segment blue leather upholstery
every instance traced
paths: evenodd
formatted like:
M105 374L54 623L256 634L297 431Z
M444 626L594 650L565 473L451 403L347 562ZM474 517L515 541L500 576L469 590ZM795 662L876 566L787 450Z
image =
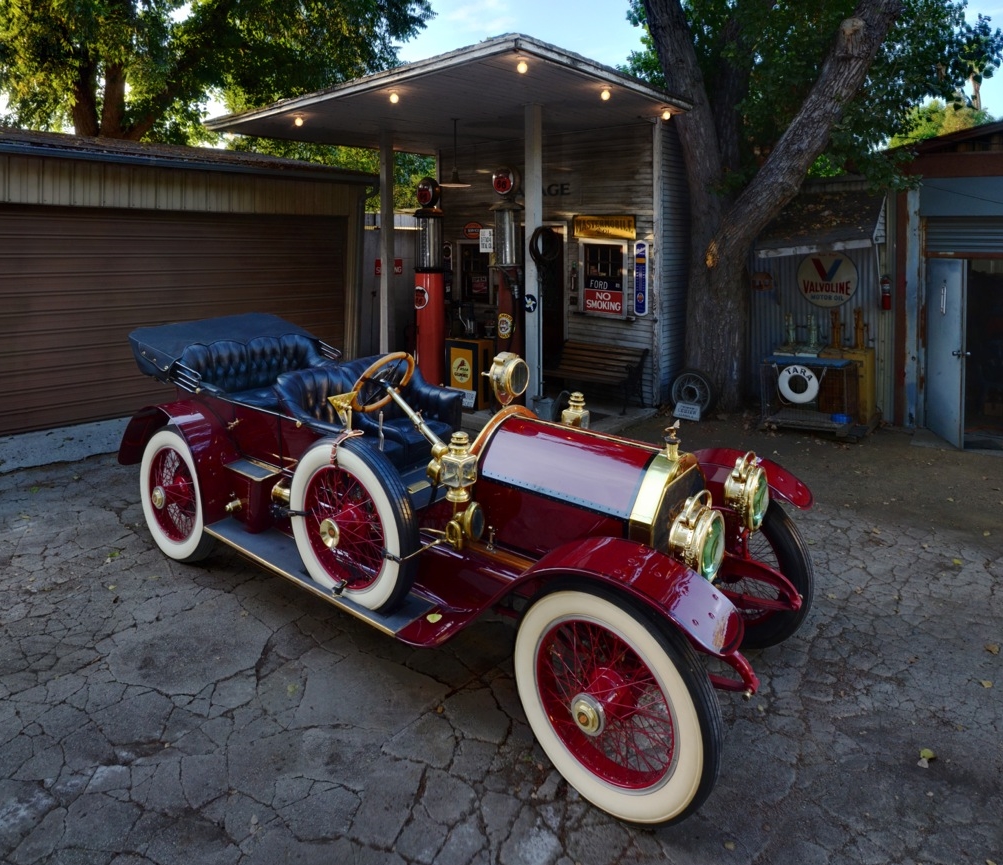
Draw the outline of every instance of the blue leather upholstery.
M256 406L267 407L276 405L276 397L273 386L280 375L289 371L332 362L321 354L313 340L300 334L288 334L280 336L258 336L245 343L231 340L218 340L207 344L195 343L186 347L178 360L201 376L201 386L209 390L222 391L234 400Z
M304 422L319 420L325 424L341 426L337 414L326 400L332 394L349 392L362 373L377 360L379 355L286 374L280 377L276 386L280 407L292 416ZM412 408L420 412L427 425L447 444L453 431L460 429L462 413L462 393L427 384L416 369L409 383L400 393ZM384 451L394 464L403 469L427 462L431 457L430 445L396 404L390 401L383 409ZM379 413L353 412L353 426L364 431L367 440L377 442L379 430Z
M275 388L280 409L310 428L325 435L336 435L345 430L336 410L328 401L329 396L350 392L355 379L336 364L309 368L284 374L279 377ZM404 466L404 448L394 441L385 441L383 452L398 467ZM366 436L365 440L374 447L379 448L378 438ZM353 427L360 428L355 421L359 414L353 412Z

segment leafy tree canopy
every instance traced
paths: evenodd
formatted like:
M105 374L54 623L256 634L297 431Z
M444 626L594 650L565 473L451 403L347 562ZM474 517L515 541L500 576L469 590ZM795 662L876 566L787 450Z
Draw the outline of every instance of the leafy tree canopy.
M799 112L831 47L834 33L854 15L856 0L779 0L684 0L683 5L715 120L726 170L725 181L733 191L745 186ZM944 103L963 107L966 101L961 88L967 80L979 84L1001 64L1003 34L980 14L973 24L965 20L965 0L903 0L903 10L878 51L859 98L846 105L842 120L832 131L830 142L821 162L822 173L849 168L867 174L875 183L892 183L898 178L894 162L906 154L889 155L880 149L893 136L909 137L912 126L923 118L913 110L929 97L939 97ZM623 70L670 89L673 82L666 82L649 34L641 38L646 50L632 54ZM632 0L628 18L641 25L645 23L643 0Z
M77 134L184 144L210 140L200 123L211 96L218 98L234 111L328 87L340 81L388 68L398 63L397 43L413 37L433 15L429 0L159 0L0 0L0 90L9 100L2 121L18 127L46 130L74 129Z
M960 131L993 121L992 116L988 112L965 105L947 104L937 98L923 105L910 110L907 127L909 132L891 137L889 144L893 147L904 146L942 135Z
M250 137L241 137L233 142L232 149L313 162L371 174L379 174L379 153L370 149L332 146L301 142ZM415 190L419 180L426 176L435 176L435 158L401 152L394 155L394 209L400 211L418 209ZM381 210L378 192L367 200L366 209L372 213Z

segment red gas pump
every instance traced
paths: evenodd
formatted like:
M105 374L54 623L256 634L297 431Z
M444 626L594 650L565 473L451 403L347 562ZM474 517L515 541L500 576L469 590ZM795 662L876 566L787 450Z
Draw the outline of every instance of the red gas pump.
M441 195L439 183L427 176L418 183L416 196L421 208L414 213L417 223L416 238L414 303L416 311L416 362L425 381L437 385L445 384L445 283L443 261L442 225L443 212L438 206Z
M523 273L519 261L520 244L518 235L519 221L523 208L515 199L519 189L519 177L515 170L508 168L499 168L493 173L492 187L503 199L491 208L495 215L494 243L495 261L493 268L497 290L497 343L500 351L510 351L522 356L525 348L523 294L524 296Z

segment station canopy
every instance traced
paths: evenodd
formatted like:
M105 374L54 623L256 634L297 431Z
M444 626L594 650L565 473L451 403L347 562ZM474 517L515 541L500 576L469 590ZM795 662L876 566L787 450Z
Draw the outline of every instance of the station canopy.
M453 152L455 130L459 147L464 150L479 144L523 139L526 106L540 105L543 128L547 135L632 125L644 120L653 121L688 110L691 104L589 59L523 35L507 34L438 56L339 84L329 89L281 101L261 109L215 118L206 123L212 131L376 149L390 145L394 150L429 155Z

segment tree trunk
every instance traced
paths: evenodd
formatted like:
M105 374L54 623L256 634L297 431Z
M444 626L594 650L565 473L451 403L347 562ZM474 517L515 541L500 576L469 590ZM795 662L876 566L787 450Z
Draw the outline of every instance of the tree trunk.
M96 65L88 61L79 68L76 81L74 85L74 99L72 109L72 117L75 133L80 136L93 137L99 135L99 127L95 93L96 79Z
M105 71L105 81L101 120L101 136L111 138L121 138L123 131L122 123L125 111L126 75L124 68L120 65L108 65Z
M692 100L695 109L679 118L677 127L685 160L691 200L691 256L687 306L686 366L703 371L719 396L719 407L730 412L743 406L749 363L749 288L745 265L757 236L796 194L812 163L826 148L832 128L863 82L876 53L892 23L902 10L902 0L861 0L853 17L842 23L831 50L808 97L756 176L732 204L719 192L727 148L719 147L713 116L680 0L644 0L648 23L669 90Z

